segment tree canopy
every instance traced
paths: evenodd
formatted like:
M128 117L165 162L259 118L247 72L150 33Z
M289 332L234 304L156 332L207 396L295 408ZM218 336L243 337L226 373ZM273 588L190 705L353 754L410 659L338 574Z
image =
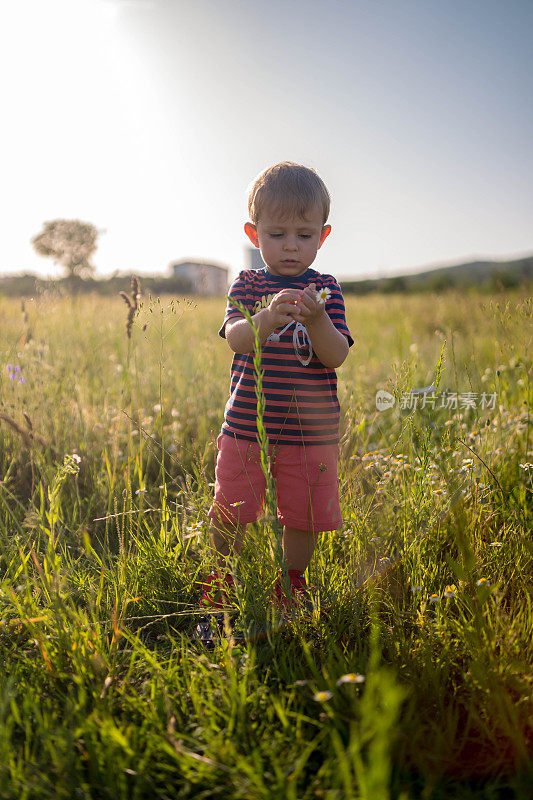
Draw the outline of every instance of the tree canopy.
M83 277L94 272L94 266L91 262L91 258L97 247L98 230L93 224L75 220L56 219L44 223L42 231L32 238L31 242L35 250L39 255L52 258L65 269L69 277L77 276Z

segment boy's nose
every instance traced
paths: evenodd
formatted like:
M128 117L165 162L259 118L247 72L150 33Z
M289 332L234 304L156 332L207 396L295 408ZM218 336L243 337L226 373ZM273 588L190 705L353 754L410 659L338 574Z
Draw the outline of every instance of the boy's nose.
M294 238L288 237L285 242L284 247L285 250L293 250L297 249L298 245L297 240Z

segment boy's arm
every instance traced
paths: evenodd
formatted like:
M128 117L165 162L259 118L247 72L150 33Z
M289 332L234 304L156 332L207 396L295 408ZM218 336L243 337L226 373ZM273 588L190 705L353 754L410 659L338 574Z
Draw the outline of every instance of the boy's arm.
M285 289L274 296L269 305L252 316L253 324L258 328L261 343L265 342L269 335L275 330L291 322L296 312L296 305L301 295L301 291ZM226 322L225 331L226 339L230 347L234 352L244 354L253 351L255 343L254 330L245 318L239 317Z
M317 297L315 284L310 284L302 293L299 303L299 313L295 316L295 320L305 325L316 355L323 365L329 368L334 369L342 365L349 353L349 343L345 335L335 327L325 308L325 301L320 302Z
M313 349L317 357L325 367L332 369L340 367L348 356L349 346L346 336L336 329L328 314L324 312L323 314L317 315L316 319L312 321L308 319L305 323L307 331L312 343Z

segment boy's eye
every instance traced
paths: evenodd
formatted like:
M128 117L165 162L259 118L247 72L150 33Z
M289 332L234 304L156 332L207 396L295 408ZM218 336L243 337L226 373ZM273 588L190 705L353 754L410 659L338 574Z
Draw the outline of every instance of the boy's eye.
M311 234L302 234L301 233L300 238L305 239L309 239L311 238Z
M270 238L280 238L284 235L280 233L272 233L271 235L270 233Z

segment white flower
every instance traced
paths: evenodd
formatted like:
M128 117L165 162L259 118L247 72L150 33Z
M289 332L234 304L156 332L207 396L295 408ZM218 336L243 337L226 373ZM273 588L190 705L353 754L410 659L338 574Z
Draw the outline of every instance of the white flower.
M317 291L316 294L317 302L320 304L324 303L328 300L331 295L330 288L324 287Z
M319 691L313 696L313 700L317 702L325 702L330 699L331 699L332 695L332 692L328 690L322 690L324 691Z
M366 679L364 675L356 673L349 673L341 676L336 682L337 686L344 684L359 684L364 683Z

